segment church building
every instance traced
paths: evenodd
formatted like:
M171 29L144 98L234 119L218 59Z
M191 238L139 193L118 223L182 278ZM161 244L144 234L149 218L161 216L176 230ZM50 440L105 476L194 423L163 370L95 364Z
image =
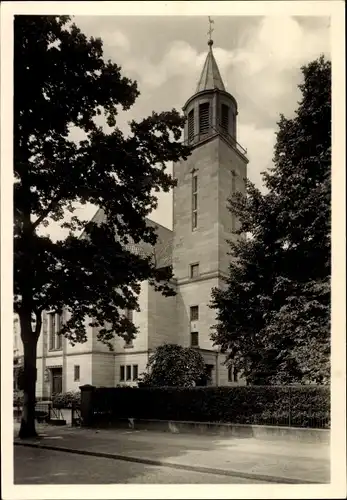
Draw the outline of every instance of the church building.
M88 327L88 339L86 343L71 346L66 339L56 334L63 319L54 313L44 312L43 327L38 344L37 361L37 397L50 397L52 393L78 390L79 386L86 384L101 386L133 385L146 367L150 353L158 346L165 343L173 343L197 348L202 354L213 385L230 385L242 383L235 372L224 364L225 357L210 339L211 327L215 322L215 311L209 308L212 287L223 287L223 277L227 276L230 257L227 240L238 237L232 234L237 222L227 208L227 201L231 194L237 191L244 192L247 167L246 151L237 143L237 125L238 107L235 98L226 90L213 53L213 40L208 40L209 50L195 92L184 105L183 111L187 118L183 137L192 147L192 153L187 160L173 164L173 177L178 180L173 192L173 231L148 219L147 223L157 228L158 240L154 248L145 244L133 245L134 252L152 252L158 267L173 266L173 277L172 284L177 294L173 297L165 297L146 282L142 283L139 299L140 311L129 311L129 315L140 331L134 341L126 343L122 338L115 336L113 353L98 340L96 328ZM105 215L100 208L92 219L101 223Z

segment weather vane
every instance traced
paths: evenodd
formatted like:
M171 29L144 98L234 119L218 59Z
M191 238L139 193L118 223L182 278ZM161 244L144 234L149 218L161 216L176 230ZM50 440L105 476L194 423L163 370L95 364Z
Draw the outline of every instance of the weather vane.
M210 44L212 41L212 37L211 39L212 32L215 30L212 28L212 24L214 24L214 20L212 20L210 16L208 16L209 24L209 31L207 33L209 36L209 40Z

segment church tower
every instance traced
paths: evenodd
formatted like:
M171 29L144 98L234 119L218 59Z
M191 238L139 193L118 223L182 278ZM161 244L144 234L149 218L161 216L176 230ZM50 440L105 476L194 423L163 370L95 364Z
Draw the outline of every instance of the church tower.
M210 38L208 43L209 49L195 92L184 105L183 111L187 118L184 133L184 139L192 148L192 153L188 159L174 164L173 175L177 182L173 195L173 270L177 283L177 327L178 343L185 346L192 346L200 349L211 372L213 383L220 385L228 382L227 369L221 367L217 352L210 339L211 326L215 323L215 312L209 308L212 288L223 286L221 279L227 274L229 261L229 246L226 240L237 237L231 234L237 224L227 207L227 200L234 191L244 191L247 174L247 164L246 151L237 143L237 122L238 108L236 100L225 88L212 50L213 42Z

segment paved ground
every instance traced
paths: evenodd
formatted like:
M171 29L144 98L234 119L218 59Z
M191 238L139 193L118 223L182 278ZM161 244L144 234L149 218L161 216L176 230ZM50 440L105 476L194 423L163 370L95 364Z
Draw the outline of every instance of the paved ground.
M14 484L21 484L139 484L137 483L158 484L250 484L260 483L260 481L210 474L175 469L168 467L152 466L139 463L133 463L105 458L86 456L78 456L64 452L16 446L14 451L15 469Z
M134 477L143 477L137 472L142 470L146 479L140 482L158 482L156 478L161 477L158 471L165 468L170 477L176 477L171 482L177 482L176 478L183 476L189 469L192 476L202 470L213 476L218 472L217 483L225 482L222 475L228 476L226 482L234 482L238 478L242 478L248 482L254 481L302 483L306 482L321 483L328 483L330 473L329 446L322 444L305 444L298 442L276 441L272 442L251 438L239 438L205 435L178 434L120 429L94 431L96 430L66 427L38 426L42 438L24 443L42 447L59 447L66 450L77 450L81 453L101 453L125 460L122 464L120 460L101 458L94 463L109 463L107 467L134 471L128 482L135 482ZM23 473L20 466L20 453L33 453L48 451L31 448L24 448L16 437L15 479L23 481ZM68 454L64 452L64 457L76 463L84 459L89 463L97 458L80 455ZM151 467L166 464L166 467L155 467L156 471ZM199 481L193 480L187 482L200 482L205 483L206 479ZM54 469L52 459L49 466ZM57 483L60 476L54 476ZM49 459L44 465L48 467ZM65 468L72 473L70 467ZM123 478L118 482L126 482ZM142 460L143 464L135 463ZM168 471L169 464L172 470Z

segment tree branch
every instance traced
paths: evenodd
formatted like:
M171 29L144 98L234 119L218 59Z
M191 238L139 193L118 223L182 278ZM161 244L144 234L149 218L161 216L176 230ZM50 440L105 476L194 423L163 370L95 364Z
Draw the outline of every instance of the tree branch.
M60 200L61 199L60 196L57 196L56 198L51 201L47 208L43 213L42 215L38 217L34 223L32 223L32 228L35 229L36 229L43 220L48 216L52 209L56 207Z

